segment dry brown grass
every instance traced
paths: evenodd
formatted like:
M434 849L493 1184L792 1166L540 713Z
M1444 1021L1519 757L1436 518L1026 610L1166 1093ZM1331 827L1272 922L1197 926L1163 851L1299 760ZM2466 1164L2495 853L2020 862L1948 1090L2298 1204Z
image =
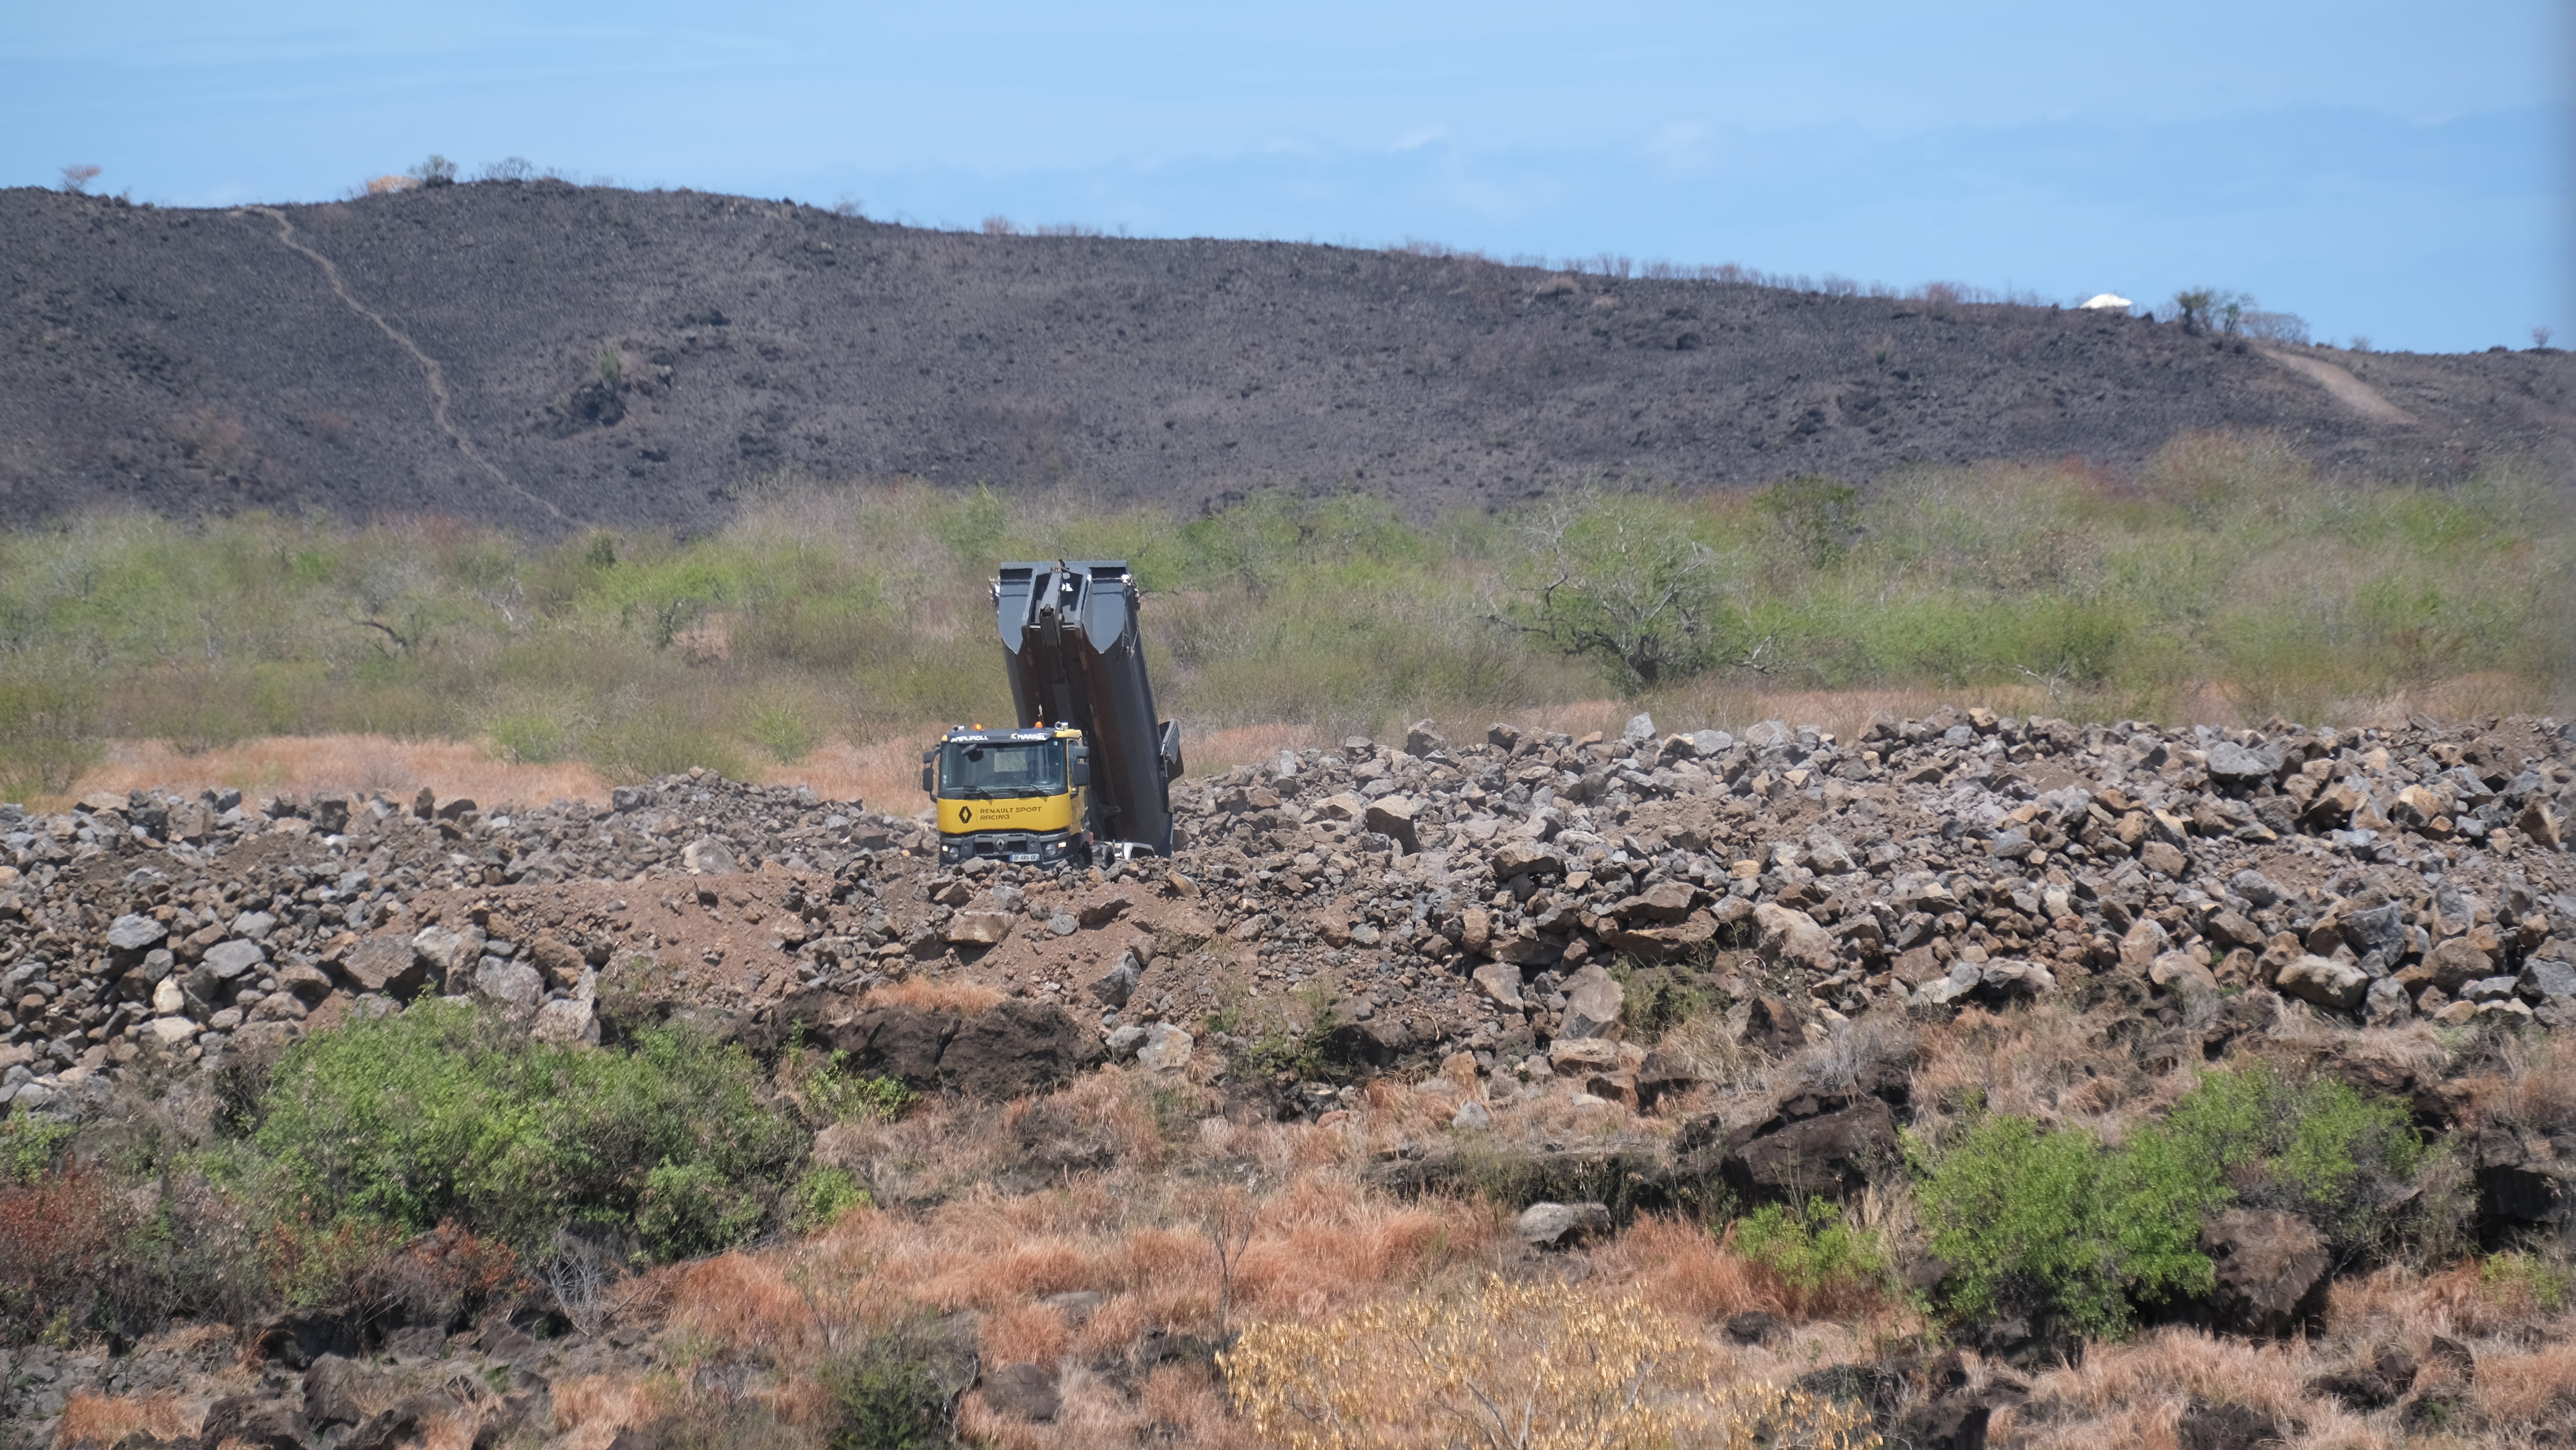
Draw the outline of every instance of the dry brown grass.
M551 1401L557 1438L549 1442L557 1450L607 1450L622 1431L650 1424L662 1409L661 1399L642 1376L600 1376L571 1378L554 1384Z
M584 764L514 765L499 761L477 743L445 741L406 741L378 735L326 735L303 737L267 737L188 756L161 742L122 742L110 748L107 759L80 779L71 794L155 788L189 794L208 787L231 786L252 797L260 794L346 792L363 796L380 793L402 802L426 784L442 799L465 795L488 807L541 805L556 799L605 800L607 781Z
M911 816L928 803L919 787L920 753L946 728L940 723L924 722L911 730L893 732L884 738L862 743L838 738L826 742L795 763L761 769L762 783L809 786L828 800L861 802L868 809L898 816Z
M1756 1309L1784 1316L1790 1310L1776 1277L1723 1246L1718 1238L1699 1225L1676 1220L1651 1218L1642 1220L1596 1256L1596 1263L1609 1274L1619 1276L1648 1302L1667 1312L1713 1322Z
M899 982L878 985L867 993L867 1001L880 1006L903 1006L925 1011L953 1011L970 1014L987 1010L1006 1000L1006 994L992 987L975 983L915 976Z
M2497 1042L2493 1067L2463 1078L2471 1115L2479 1121L2549 1134L2576 1123L2576 1044L2559 1033L2544 1037L2514 1036Z
M165 1441L196 1436L203 1417L203 1406L192 1408L174 1391L140 1396L108 1396L85 1390L74 1394L65 1402L54 1440L56 1448L82 1444L115 1445L134 1435Z
M2304 1343L2262 1345L2179 1328L2154 1331L2127 1343L2093 1348L2079 1365L2041 1373L2031 1381L2032 1398L2054 1400L2089 1417L2050 1424L2021 1423L2010 1409L1997 1414L1996 1438L2045 1450L2092 1450L2107 1443L2176 1450L2176 1425L2192 1398L2247 1407L2280 1420L2299 1419L2320 1430L2320 1418L2354 1419L2327 1409L2305 1395L2306 1381L2331 1368Z
M1349 1170L1354 1140L1310 1127L1226 1124L1210 1117L1216 1093L1139 1074L1101 1073L1049 1097L999 1108L939 1107L867 1129L868 1150L905 1163L918 1182L955 1195L922 1209L860 1209L802 1244L726 1255L671 1271L666 1329L701 1352L754 1355L778 1367L761 1400L782 1423L817 1424L825 1408L796 1388L852 1330L893 1321L909 1305L936 1312L973 1311L984 1364L1038 1363L1058 1373L1065 1406L1055 1425L1034 1428L1000 1416L971 1395L960 1413L978 1442L1009 1446L1132 1445L1141 1437L1217 1446L1250 1444L1213 1378L1192 1370L1159 1369L1131 1397L1084 1367L1125 1357L1149 1329L1208 1335L1218 1330L1218 1260L1209 1227L1229 1211L1258 1207L1234 1280L1234 1320L1323 1318L1366 1300L1494 1264L1506 1221L1488 1206L1445 1200L1406 1202L1361 1187ZM1047 1192L1006 1196L984 1181L1017 1142L1105 1132L1121 1149L1117 1168L1072 1176ZM611 1400L604 1385L581 1423L605 1425L650 1408L643 1398ZM1100 1293L1100 1306L1078 1325L1043 1300L1076 1289ZM1253 1192L1206 1176L1218 1161L1252 1168Z
M2082 1365L2037 1375L2031 1382L2033 1406L2053 1402L2047 1413L2001 1412L1993 1427L1997 1442L2051 1450L2114 1444L2176 1447L2175 1426L2190 1400L2237 1404L2303 1427L2289 1442L2297 1450L2405 1445L2539 1445L2576 1420L2576 1312L2547 1310L2533 1301L2524 1283L2485 1278L2474 1263L2427 1275L2395 1267L2335 1283L2324 1331L2318 1338L2265 1345L2186 1329L2160 1329L2127 1342L2092 1346ZM2407 1430L2399 1407L2361 1414L2306 1389L2319 1375L2361 1369L2392 1348L2405 1350L2419 1365L2412 1394L2456 1401L2463 1408L2460 1422L2443 1432ZM2477 1359L2473 1376L2432 1351L2437 1335L2466 1343Z
M799 1272L810 1268L793 1255L733 1252L682 1267L672 1288L670 1324L685 1334L722 1344L737 1351L760 1353L782 1361L814 1362L826 1349L830 1326L822 1315L811 1281L798 1283Z
M2095 1040L2097 1025L2080 1013L2050 1004L2030 1010L1995 1013L1976 1008L1922 1032L1911 1094L1915 1121L1926 1128L1939 1126L1973 1101L1992 1111L2027 1116L2050 1128L2080 1124L2115 1138L2127 1126L2168 1105L2193 1085L2195 1074L2178 1071L2144 1082L2102 1072L2095 1066L2114 1056Z
M1340 744L1319 726L1295 724L1265 724L1218 729L1185 742L1185 755L1192 775L1218 775L1242 765L1268 763L1279 751L1330 748ZM1482 739L1481 725L1473 738Z
M2524 1350L2504 1350L2481 1355L2469 1401L2490 1425L2540 1428L2576 1425L2576 1343L2562 1341Z
M2478 1262L2465 1262L2425 1274L2401 1268L2384 1269L2365 1276L2338 1280L2332 1288L2329 1327L2339 1334L2372 1335L2420 1346L2438 1334L2474 1341L2511 1335L2528 1325L2548 1321L2551 1311L2534 1299L2527 1280L2483 1273Z

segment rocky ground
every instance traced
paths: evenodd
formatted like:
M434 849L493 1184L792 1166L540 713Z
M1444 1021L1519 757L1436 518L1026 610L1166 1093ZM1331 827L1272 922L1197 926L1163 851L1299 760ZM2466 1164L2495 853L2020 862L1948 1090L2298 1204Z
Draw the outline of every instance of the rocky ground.
M1970 713L1879 723L1857 742L1781 725L1663 736L1642 716L1617 740L1526 735L1505 724L1463 747L1419 729L1401 747L1359 739L1177 788L1185 847L1175 860L1061 875L979 864L942 871L922 823L779 788L681 776L618 791L604 807L568 802L485 813L474 801L96 797L49 817L0 806L0 1102L22 1112L71 1105L146 1052L202 1061L238 1042L282 1042L364 1002L435 990L482 995L526 1015L538 1034L596 1041L602 988L652 991L756 1022L799 994L852 992L919 975L1060 1007L1111 1055L1178 1051L1172 1033L1220 1018L1235 1046L1321 1003L1330 1057L1375 1070L1469 1051L1484 1078L1541 1085L1573 1072L1632 1104L1660 1090L1633 1045L1615 1051L1625 990L1610 965L1686 964L1734 1007L1740 1028L1792 1046L1860 1013L2127 991L2143 1009L2196 1019L2248 990L2271 991L2353 1027L2512 1013L2561 1029L2576 1021L2576 880L2561 838L2576 792L2569 728L2545 719L2354 734L2073 725Z
M195 1073L424 992L477 995L555 1041L612 1041L639 1016L683 1011L766 1052L796 1034L959 1103L1021 1099L1101 1078L1166 1082L1204 1097L1211 1122L1301 1124L1363 1140L1375 1188L1407 1196L1465 1181L1479 1130L1544 1122L1516 1227L1531 1252L1562 1248L1717 1182L1755 1198L1854 1188L1925 1073L1847 1049L1873 1032L1930 1034L2027 1012L2101 1024L2091 1042L2140 1079L2276 1039L2414 1104L2419 1124L2464 1135L2487 1241L2576 1232L2576 1130L2481 1130L2467 1090L2429 1063L2358 1050L2398 1029L2469 1038L2576 1032L2576 726L2528 718L2368 731L2084 726L1971 711L1876 722L1856 741L1779 724L1668 735L1640 715L1619 738L1549 736L1496 724L1481 742L1356 740L1176 787L1184 844L1175 859L1053 875L991 865L942 870L921 822L781 789L685 775L618 791L610 802L483 808L470 800L101 796L54 815L0 812L0 1112L80 1120L113 1111L129 1077ZM637 1359L643 1339L532 1343L505 1324L403 1348L288 1319L253 1337L17 1352L0 1413L52 1437L74 1396L187 1391L221 1412L190 1433L268 1443L393 1444L401 1395L340 1421L310 1407L335 1392L307 1370L366 1357L422 1395L471 1380L497 1426L514 1381L567 1373L566 1355ZM2235 1282L2212 1323L2261 1336L2307 1323L2330 1270L2277 1215L2231 1229L2291 1268ZM883 1204L951 1202L968 1178L1012 1194L1068 1172L1033 1136L937 1186L882 1145L817 1144L817 1159L860 1165ZM2053 1346L1987 1334L1982 1346L2026 1378ZM2005 1403L1984 1369L1938 1393ZM294 1418L266 1441L220 1415ZM1803 1063L1798 1081L1744 1075L1743 1063Z

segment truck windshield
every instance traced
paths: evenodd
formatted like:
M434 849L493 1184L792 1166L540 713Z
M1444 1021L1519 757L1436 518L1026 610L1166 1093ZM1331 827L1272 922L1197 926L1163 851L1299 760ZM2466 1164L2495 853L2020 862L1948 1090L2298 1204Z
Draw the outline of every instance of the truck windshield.
M1058 740L1013 742L951 742L943 747L938 794L951 799L994 799L1058 795L1067 791L1063 746Z

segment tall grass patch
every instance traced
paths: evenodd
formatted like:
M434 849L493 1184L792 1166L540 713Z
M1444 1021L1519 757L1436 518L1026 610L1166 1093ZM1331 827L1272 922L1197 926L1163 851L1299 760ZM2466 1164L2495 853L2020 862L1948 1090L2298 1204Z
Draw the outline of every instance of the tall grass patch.
M0 536L0 797L60 795L114 738L153 738L198 751L261 735L348 731L480 740L512 762L583 761L621 779L699 765L732 773L801 759L820 744L1008 713L985 585L1000 558L1130 558L1148 592L1146 636L1161 705L1193 731L1272 722L1343 732L1626 694L1651 707L1794 690L2036 691L2063 713L2158 715L2212 685L2247 713L2322 719L2474 676L2482 696L2548 704L2566 695L2576 628L2576 535L2556 494L2504 465L2449 488L2323 481L2272 438L2179 439L2132 480L2069 466L1930 469L1863 488L1816 477L1749 494L1567 488L1521 510L1416 520L1373 498L1264 495L1186 521L1059 496L759 479L730 527L694 540L602 530L555 542L517 540L441 519L367 527L259 516L182 523L126 514Z

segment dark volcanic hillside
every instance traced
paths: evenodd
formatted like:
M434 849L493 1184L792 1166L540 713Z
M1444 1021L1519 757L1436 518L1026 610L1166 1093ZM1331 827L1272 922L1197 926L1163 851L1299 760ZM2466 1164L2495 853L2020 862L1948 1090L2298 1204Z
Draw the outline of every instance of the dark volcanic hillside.
M1705 485L1750 485L1813 470L1864 480L1910 462L2077 456L2126 467L2187 428L2276 428L2326 463L2397 475L2452 476L2498 453L2531 456L2569 477L2575 366L2564 353L2435 357L2263 351L2157 324L2054 310L1839 298L1702 282L1570 279L1467 260L1272 243L977 236L897 228L794 205L721 196L489 182L313 207L180 212L20 188L0 195L0 513L24 521L111 502L176 512L267 507L361 516L432 511L545 530L591 521L697 527L721 518L734 485L781 469L1027 487L1062 482L1178 508L1258 487L1364 487L1420 506L1513 498L1581 473Z

